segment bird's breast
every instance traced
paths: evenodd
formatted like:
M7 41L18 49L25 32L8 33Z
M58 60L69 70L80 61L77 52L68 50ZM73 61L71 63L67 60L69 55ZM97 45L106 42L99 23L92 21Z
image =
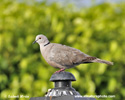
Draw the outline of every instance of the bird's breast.
M40 50L42 55L47 62L49 60L49 58L51 51L52 45L50 43L49 45L44 47L40 46Z

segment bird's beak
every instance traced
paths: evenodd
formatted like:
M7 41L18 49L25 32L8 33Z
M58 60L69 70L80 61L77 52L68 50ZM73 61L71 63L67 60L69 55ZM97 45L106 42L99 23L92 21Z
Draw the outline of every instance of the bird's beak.
M36 40L31 44L35 44L39 39L36 39L38 40Z
M35 44L37 42L35 41L31 44Z

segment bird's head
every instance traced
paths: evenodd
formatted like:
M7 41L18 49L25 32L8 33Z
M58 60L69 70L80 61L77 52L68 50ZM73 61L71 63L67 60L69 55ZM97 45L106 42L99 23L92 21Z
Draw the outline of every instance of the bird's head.
M47 45L45 44L49 43L49 41L46 36L42 35L37 35L35 41L34 40L33 44L37 42L40 46L42 44L43 45Z

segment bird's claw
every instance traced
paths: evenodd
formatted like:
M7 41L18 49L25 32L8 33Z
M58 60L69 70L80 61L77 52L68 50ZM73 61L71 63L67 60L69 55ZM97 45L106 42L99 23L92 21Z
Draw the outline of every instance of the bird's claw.
M65 69L63 68L59 70L54 73L54 74L59 73L65 71Z

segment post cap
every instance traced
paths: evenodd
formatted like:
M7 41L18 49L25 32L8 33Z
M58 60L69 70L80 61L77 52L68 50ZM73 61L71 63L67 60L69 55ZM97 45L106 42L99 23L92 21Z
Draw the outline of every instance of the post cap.
M50 81L54 81L52 82L57 81L76 81L76 80L73 74L72 73L63 71L64 72L55 73L51 76Z

